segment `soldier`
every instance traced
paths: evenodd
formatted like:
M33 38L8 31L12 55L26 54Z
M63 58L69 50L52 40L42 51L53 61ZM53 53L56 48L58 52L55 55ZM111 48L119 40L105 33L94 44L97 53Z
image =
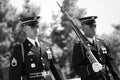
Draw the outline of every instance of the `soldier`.
M81 77L81 80L110 80L111 77L109 76L112 75L114 79L115 80L120 80L120 78L118 76L117 72L116 72L112 63L112 59L113 60L109 53L109 49L108 49L107 45L104 40L99 39L95 37L96 33L96 23L95 18L96 20L97 16L88 16L90 17L79 18L80 22L81 22L82 28L81 32L85 35L89 42L91 50L93 54L98 61L98 62L91 63L87 55L87 51L83 44L79 41L74 45L73 50L72 61L74 70L78 75L79 76Z
M56 80L61 80L63 79L59 69L55 63L55 61L53 59L52 50L41 41L39 40L37 36L38 23L40 17L38 16L34 16L36 17L29 17L21 19L20 18L20 23L23 29L26 34L26 38L24 42L22 43L16 44L14 48L12 56L10 60L9 76L9 80L19 80L23 79L24 80L46 80L46 71L52 70L51 71L55 79Z

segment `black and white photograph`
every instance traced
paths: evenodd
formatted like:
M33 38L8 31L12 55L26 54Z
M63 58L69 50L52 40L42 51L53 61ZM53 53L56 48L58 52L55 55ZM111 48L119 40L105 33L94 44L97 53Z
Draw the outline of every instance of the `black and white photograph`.
M0 0L0 80L120 80L120 9L119 11L120 4L120 0Z

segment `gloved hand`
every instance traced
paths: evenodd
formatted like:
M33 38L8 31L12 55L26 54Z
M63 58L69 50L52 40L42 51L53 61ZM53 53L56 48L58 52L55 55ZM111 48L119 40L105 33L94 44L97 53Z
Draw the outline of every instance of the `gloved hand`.
M98 71L102 70L102 65L99 63L93 63L92 66L94 72L100 72Z
M48 57L48 59L53 59L52 51L49 49L51 48L47 48L46 52Z

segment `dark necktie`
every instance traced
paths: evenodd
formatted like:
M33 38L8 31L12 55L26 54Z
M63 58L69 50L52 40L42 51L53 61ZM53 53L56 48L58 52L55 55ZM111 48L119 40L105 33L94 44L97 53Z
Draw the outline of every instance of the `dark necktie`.
M38 48L38 45L36 41L35 42L35 47Z
M93 40L93 46L97 48L97 41L95 40Z

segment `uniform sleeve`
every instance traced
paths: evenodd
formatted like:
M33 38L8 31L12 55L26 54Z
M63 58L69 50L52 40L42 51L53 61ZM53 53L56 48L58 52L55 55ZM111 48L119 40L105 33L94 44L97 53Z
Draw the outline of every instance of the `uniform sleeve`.
M92 68L92 65L90 64L86 64L85 61L86 57L85 53L86 55L85 50L81 44L82 43L76 43L73 48L72 60L73 68L77 75L81 77L90 76L88 75L94 74L94 72Z
M52 73L55 78L55 80L64 80L64 78L61 71L60 72L60 68L58 64L54 63L54 61L52 59L50 62L50 68Z
M20 45L16 45L14 48L11 59L10 60L9 74L9 80L21 80L22 64L23 60L21 50L21 46Z

